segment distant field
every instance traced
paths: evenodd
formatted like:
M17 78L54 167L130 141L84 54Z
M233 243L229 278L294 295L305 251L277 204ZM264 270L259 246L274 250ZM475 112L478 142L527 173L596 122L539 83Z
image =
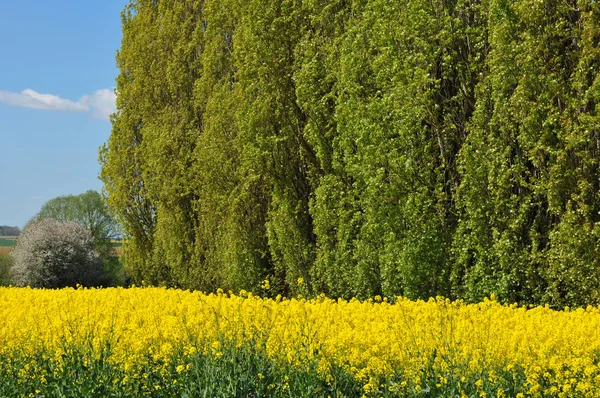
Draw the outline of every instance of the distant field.
M0 237L0 247L11 247L15 245L15 238L13 237Z
M14 246L16 241L15 237L12 237L0 236L0 256L7 256Z

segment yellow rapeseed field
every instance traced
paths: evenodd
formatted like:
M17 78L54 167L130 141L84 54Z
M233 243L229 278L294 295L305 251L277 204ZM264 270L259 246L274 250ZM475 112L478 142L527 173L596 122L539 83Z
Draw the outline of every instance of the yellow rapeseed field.
M306 360L319 362L319 371L326 377L333 363L341 366L361 382L366 396L380 388L381 381L392 376L399 382L386 388L401 396L403 389L418 389L423 380L433 374L441 386L451 377L466 381L481 378L480 384L492 382L497 377L519 371L525 376L526 395L585 396L600 396L600 312L597 308L557 311L544 307L529 308L500 304L492 300L470 305L441 299L415 302L399 298L392 304L378 297L368 302L332 300L321 297L312 300L296 299L263 299L244 292L237 294L209 294L161 288L133 288L41 290L26 288L0 288L0 354L5 358L15 355L26 355L42 349L53 353L57 362L72 345L86 347L100 356L110 346L109 362L135 372L149 358L170 363L174 349L182 352L178 370L186 371L185 358L200 352L218 357L224 347L239 346L252 342L277 360L301 366Z

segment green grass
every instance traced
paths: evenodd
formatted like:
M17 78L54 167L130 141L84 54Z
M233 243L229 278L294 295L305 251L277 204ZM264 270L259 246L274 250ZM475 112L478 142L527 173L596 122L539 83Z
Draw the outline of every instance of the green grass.
M0 237L0 247L7 247L14 246L16 242L16 239L12 237Z

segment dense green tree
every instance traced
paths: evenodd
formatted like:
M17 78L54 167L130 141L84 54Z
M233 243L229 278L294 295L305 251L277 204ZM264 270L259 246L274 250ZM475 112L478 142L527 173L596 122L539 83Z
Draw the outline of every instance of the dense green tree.
M466 296L474 301L495 292L504 300L581 304L598 301L600 274L598 251L598 158L596 109L598 52L592 43L599 36L597 6L592 2L503 0L490 2L488 30L490 49L487 72L481 83L477 97L477 107L468 140L460 155L463 180L459 200L464 216L456 235L458 258L457 275L463 275Z
M119 95L117 101L118 114L113 118L113 130L109 142L101 151L101 160L104 164L101 175L109 195L108 204L115 209L123 226L127 243L124 247L123 257L132 278L153 283L171 283L172 275L162 245L156 244L158 230L164 230L164 226L158 227L159 199L173 193L172 201L185 200L179 197L181 184L179 170L186 166L185 152L181 152L181 162L179 151L190 151L190 143L184 141L179 129L171 131L172 126L179 125L184 128L188 120L181 118L190 106L181 107L181 102L174 101L173 93L186 94L192 89L180 83L177 79L185 78L177 68L177 59L173 54L176 44L176 36L191 33L179 19L183 15L173 8L181 2L138 1L130 3L122 13L123 35L122 46L117 55L117 63L122 72L117 79L117 88ZM172 238L175 245L180 244L183 232L179 231ZM155 187L164 185L168 192L161 196ZM110 162L107 158L111 147L119 149L110 151ZM169 70L168 60L172 61L173 67Z
M582 304L600 299L600 222L598 118L598 5L588 0L461 0L392 2L385 0L157 0L131 0L123 13L123 43L118 53L117 106L111 137L101 151L102 173L109 204L122 223L127 241L124 252L127 268L137 281L206 290L225 288L260 291L261 280L269 279L273 294L320 293L345 297L401 294L416 299L440 294L476 300L495 292L502 300ZM307 282L298 288L298 277Z
M388 295L403 294L413 298L450 293L449 272L452 265L449 249L457 219L454 205L453 192L458 183L456 155L466 136L466 126L472 112L477 75L483 68L485 37L485 10L478 3L410 1L402 5L386 1L372 1L356 11L362 16L349 22L346 33L337 39L338 58L336 67L335 110L330 117L337 123L332 141L331 168L316 190L313 211L316 221L319 255L315 270L323 276L333 295L366 297L382 293Z
M47 201L36 215L32 219L32 221L38 221L47 218L53 218L60 221L73 221L78 223L90 231L91 235L99 249L106 250L111 246L111 240L119 237L120 232L118 224L110 212L105 202L99 193L93 190L90 190L82 194L74 195L60 196Z
M267 239L265 250L269 253L265 267L274 280L272 284L285 293L290 289L295 290L297 278L310 279L309 271L314 261L314 250L315 238L308 206L311 189L309 177L316 164L315 152L303 133L306 122L306 115L300 108L296 99L294 75L295 63L295 50L302 35L307 15L299 0L250 1L244 10L236 43L236 64L240 102L238 110L238 138L245 144L241 151L244 160L238 169L245 181L261 181L265 195L261 211L265 217L263 222Z

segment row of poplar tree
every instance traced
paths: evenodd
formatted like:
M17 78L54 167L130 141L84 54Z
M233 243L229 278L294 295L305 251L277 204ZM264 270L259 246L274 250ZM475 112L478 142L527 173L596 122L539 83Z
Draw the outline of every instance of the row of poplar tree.
M101 150L102 176L110 203L126 230L125 264L136 281L212 291L218 288L259 291L262 280L269 279L271 292L292 295L307 291L335 297L405 296L418 299L438 295L475 301L493 293L503 301L578 305L600 303L600 26L600 1L584 0L132 0L122 13L123 40L118 54L117 107L110 139Z

